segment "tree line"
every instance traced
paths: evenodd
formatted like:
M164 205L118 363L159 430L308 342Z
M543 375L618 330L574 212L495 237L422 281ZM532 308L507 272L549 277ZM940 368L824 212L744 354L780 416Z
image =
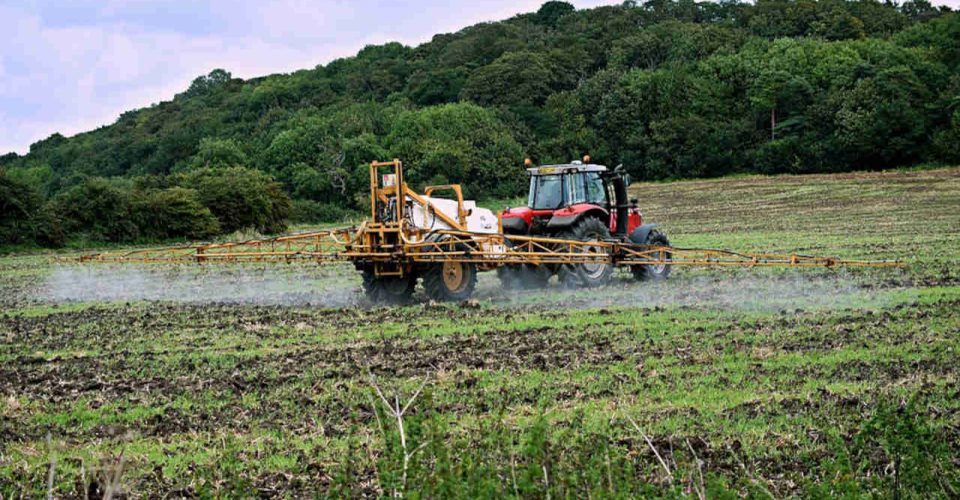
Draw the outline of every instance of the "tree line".
M247 227L270 233L284 230L288 221L334 221L366 205L368 175L365 165L374 159L403 158L412 184L460 182L471 198L512 197L524 191L522 159L529 156L539 163L565 162L588 153L605 164L623 164L635 178L648 180L719 176L736 173L808 173L890 168L921 163L960 162L960 15L920 0L898 4L873 0L777 0L701 2L690 0L652 0L584 10L559 1L546 2L538 11L499 22L479 24L412 48L396 43L366 47L355 56L298 72L241 80L220 69L200 77L172 100L122 114L114 124L68 138L56 134L32 145L28 154L0 156L0 242L57 245L69 240L122 241L207 237Z

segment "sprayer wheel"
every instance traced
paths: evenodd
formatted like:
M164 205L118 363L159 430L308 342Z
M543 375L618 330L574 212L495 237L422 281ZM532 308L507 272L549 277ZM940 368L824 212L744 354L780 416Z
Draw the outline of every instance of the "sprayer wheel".
M671 271L671 265L667 264L656 264L654 265L642 265L632 266L631 270L636 280L641 281L662 281L667 279ZM646 245L663 246L670 246L670 243L666 235L654 229L647 238ZM671 252L660 252L661 260L667 261L671 260Z
M565 264L560 267L559 273L560 281L564 286L572 288L593 287L605 284L610 280L614 269L612 264L606 263L590 263L588 264ZM585 217L575 224L570 231L559 236L564 239L575 240L586 242L609 240L611 236L608 227L600 220L594 217Z
M466 262L446 261L441 263L432 264L426 267L423 273L424 287L426 293L429 298L436 301L460 301L468 299L474 291L477 281L477 273L475 264Z
M404 277L377 277L372 269L362 271L363 287L366 297L372 302L377 304L396 305L406 304L410 302L416 285L417 279L415 275L409 274Z

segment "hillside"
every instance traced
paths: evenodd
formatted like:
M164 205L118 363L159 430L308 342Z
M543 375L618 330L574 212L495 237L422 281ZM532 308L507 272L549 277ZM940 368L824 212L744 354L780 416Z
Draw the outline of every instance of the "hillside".
M203 236L245 227L281 231L286 219L333 220L360 204L365 193L366 171L358 167L376 158L404 158L414 183L457 181L474 197L512 197L524 188L522 174L509 168L529 156L540 162L565 161L587 153L610 166L621 163L638 179L711 177L734 173L832 172L960 161L960 17L946 8L936 9L921 0L895 6L871 0L760 1L755 4L657 0L577 11L564 2L547 2L536 12L439 35L417 48L391 44L367 47L355 56L289 74L242 80L221 69L196 79L187 90L157 105L124 113L114 124L68 138L56 134L32 145L27 156L0 156L0 244L34 241L54 245L75 237L113 241ZM242 187L223 180L222 168L234 168L231 179L243 179Z

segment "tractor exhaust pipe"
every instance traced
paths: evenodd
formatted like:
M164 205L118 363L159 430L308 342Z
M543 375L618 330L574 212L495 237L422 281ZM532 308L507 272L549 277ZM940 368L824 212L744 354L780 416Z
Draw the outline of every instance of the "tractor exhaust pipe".
M616 226L614 236L619 239L624 240L627 238L628 223L628 210L630 206L628 198L627 189L626 175L623 170L623 165L621 164L615 168L611 177L611 181L614 187L616 216Z

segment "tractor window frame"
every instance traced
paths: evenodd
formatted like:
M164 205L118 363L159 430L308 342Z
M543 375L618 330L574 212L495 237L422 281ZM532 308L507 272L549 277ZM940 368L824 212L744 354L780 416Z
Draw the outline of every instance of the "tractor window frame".
M554 210L565 206L566 198L566 181L563 174L547 174L531 176L531 181L530 190L528 198L528 207L534 210ZM554 182L554 179L561 184L558 190L560 197L559 203L552 206L541 206L540 194L545 183L542 181L547 180Z
M598 172L587 172L584 176L586 187L586 195L587 203L590 203L600 205L609 205L610 197L603 179Z
M585 179L586 179L585 174L578 172L566 174L567 180L565 193L566 195L565 206L568 206L580 203L587 203L588 201L587 185Z

